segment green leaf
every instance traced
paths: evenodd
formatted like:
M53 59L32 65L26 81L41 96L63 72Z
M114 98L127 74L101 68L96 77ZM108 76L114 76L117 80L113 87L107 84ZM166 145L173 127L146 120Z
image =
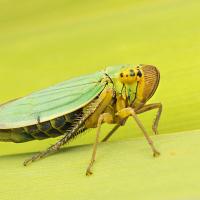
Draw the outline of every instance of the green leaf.
M147 143L143 137L115 142L101 143L98 147L97 158L93 168L93 175L89 177L85 177L85 172L91 156L92 150L92 145L88 145L65 148L58 153L35 163L27 167L22 166L22 162L27 158L33 155L33 153L24 153L16 155L6 155L0 158L1 167L0 174L1 180L0 185L1 199L79 199L84 200L93 199L97 200L106 199L134 199L161 200L199 199L200 175L199 171L200 167L199 154L200 156L200 131L192 131L183 133L159 135L152 137L156 146L161 153L160 157L154 158L150 149Z
M199 56L200 46L199 13L200 1L196 0L185 1L181 0L133 0L72 1L58 0L36 0L32 1L22 0L0 0L0 92L0 102L2 103L68 79L103 69L107 66L124 63L140 63L153 64L159 68L161 75L161 81L159 87L150 102L163 102L163 111L159 127L160 136L152 137L161 154L159 158L152 158L150 149L144 138L131 138L142 134L131 120L112 137L116 141L100 145L97 152L97 158L94 168L94 176L86 178L84 174L92 152L92 146L70 147L59 153L25 168L21 165L23 161L37 151L43 150L56 140L37 141L23 144L0 143L0 199L4 200L51 199L65 199L70 200L97 199L174 200L199 200L200 177L199 173L200 165L199 159L200 151L200 131L195 132L191 131L180 134L173 133L188 130L200 129L200 102L199 87L200 61ZM139 116L150 134L152 121L155 116L155 111ZM74 141L71 145L86 143L92 143L94 139L94 131ZM103 135L110 130L110 125L102 129Z

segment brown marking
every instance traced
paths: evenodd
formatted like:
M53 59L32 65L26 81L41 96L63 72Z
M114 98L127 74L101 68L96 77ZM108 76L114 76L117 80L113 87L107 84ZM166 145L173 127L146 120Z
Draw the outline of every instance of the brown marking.
M144 81L145 85L144 86L143 95L145 102L149 100L152 97L156 90L158 86L160 78L160 74L157 68L153 66L149 65L146 65L142 67L143 72L144 76Z

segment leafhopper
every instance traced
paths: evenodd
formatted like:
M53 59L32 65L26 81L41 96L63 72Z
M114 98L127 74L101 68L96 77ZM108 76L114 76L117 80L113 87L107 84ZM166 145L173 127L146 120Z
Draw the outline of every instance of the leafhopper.
M24 161L25 166L31 163L57 151L65 144L84 131L92 128L96 128L96 138L94 143L92 156L86 171L86 175L92 175L91 169L95 161L97 146L99 142L100 128L103 123L116 124L113 128L102 141L106 142L119 127L124 125L129 117L133 117L136 123L141 130L148 142L153 152L154 157L159 155L159 154L138 116L138 114L154 109L158 109L158 111L152 127L154 134L158 133L157 129L162 109L162 103L145 104L153 96L158 86L160 78L160 74L157 68L151 65L141 64L139 65L123 65L108 67L104 70L91 74L68 80L51 87L33 93L27 96L5 103L0 106L0 141L20 143L35 140L39 140L61 136L61 139L46 150L35 155L31 158Z

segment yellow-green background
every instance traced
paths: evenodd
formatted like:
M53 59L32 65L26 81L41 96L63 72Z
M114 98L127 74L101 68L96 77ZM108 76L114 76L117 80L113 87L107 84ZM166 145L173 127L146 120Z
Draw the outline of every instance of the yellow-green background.
M77 0L34 0L29 1L21 0L0 0L0 102L4 102L10 99L25 95L31 92L81 74L91 73L104 68L109 65L132 63L144 63L157 65L161 73L161 80L158 90L150 102L163 102L163 112L159 126L160 135L152 138L163 155L157 159L152 159L149 148L137 127L131 120L113 136L111 143L99 145L97 161L94 168L94 175L88 178L84 176L85 169L90 158L92 146L76 146L76 145L93 143L95 131L84 134L70 144L71 148L66 148L61 152L26 168L21 165L22 161L38 151L44 149L57 140L35 141L23 144L0 143L0 199L140 199L200 199L200 164L199 160L200 150L200 132L195 130L200 129L200 91L199 87L200 61L200 1L196 0L112 0L107 1ZM151 124L155 114L155 110L140 116L150 134L151 132ZM102 131L102 137L112 127L105 125Z

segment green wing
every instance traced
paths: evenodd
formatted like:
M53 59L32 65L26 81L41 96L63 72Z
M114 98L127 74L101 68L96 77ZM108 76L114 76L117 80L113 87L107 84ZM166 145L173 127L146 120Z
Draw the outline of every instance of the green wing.
M22 98L9 102L0 106L0 129L8 129L15 128L32 125L38 123L38 119L41 122L47 121L74 111L86 105L91 101L104 89L105 85L100 82L104 76L104 72L98 72L96 73L72 79L48 88L31 94Z

